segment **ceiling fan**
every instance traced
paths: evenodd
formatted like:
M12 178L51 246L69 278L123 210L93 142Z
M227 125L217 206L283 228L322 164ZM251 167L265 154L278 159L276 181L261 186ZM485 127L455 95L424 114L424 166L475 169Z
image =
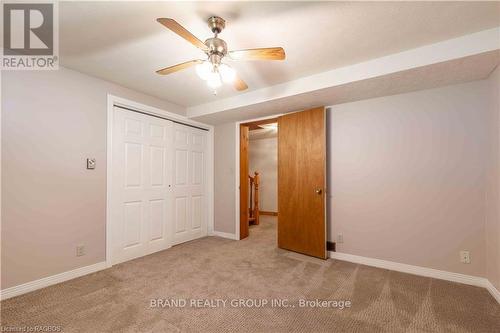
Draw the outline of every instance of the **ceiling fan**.
M232 83L236 90L242 91L248 88L247 84L236 74L235 70L222 61L227 55L230 59L237 60L285 60L285 52L283 48L279 47L249 49L228 51L226 42L217 36L225 27L225 20L217 16L213 16L208 19L208 26L214 34L214 38L208 38L204 43L192 34L177 22L170 18L158 18L157 21L207 54L207 60L198 59L185 62L155 71L161 75L166 75L194 66L199 77L206 81L207 85L214 90L222 85L222 83Z

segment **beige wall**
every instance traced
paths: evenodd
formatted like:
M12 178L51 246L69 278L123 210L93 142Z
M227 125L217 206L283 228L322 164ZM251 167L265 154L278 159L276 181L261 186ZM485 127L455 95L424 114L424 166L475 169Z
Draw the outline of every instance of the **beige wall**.
M256 170L260 174L259 197L259 202L260 210L266 211L277 212L277 137L272 138L263 138L251 140L249 142L249 170L252 175Z
M329 239L337 239L338 234L343 234L344 243L338 244L337 251L357 255L479 276L486 276L485 219L485 196L487 189L487 170L492 143L489 123L492 110L489 100L489 81L485 80L465 84L333 106L329 112L330 146L329 150L331 195L329 201L332 222L329 228ZM459 260L459 250L470 250L472 260L471 264L462 264Z
M2 197L1 273L2 289L66 271L100 262L105 260L106 155L107 92L125 98L173 112L184 113L180 107L74 71L62 68L57 71L3 71L2 76ZM96 157L98 167L94 170L85 170L86 157ZM74 256L78 244L86 245L86 255L81 257Z
M330 151L329 171L331 194L329 205L332 212L328 238L334 239L339 232L344 235L344 244L338 244L338 251L474 275L486 276L499 288L500 282L499 160L500 150L498 93L500 76L498 68L495 75L484 81L334 106L329 113ZM57 71L2 72L2 190L1 281L4 288L103 261L105 257L105 230L106 98L109 93L181 114L183 108L65 68ZM215 127L215 231L235 233L235 192L236 124L230 123ZM459 249L471 250L472 264L465 265L458 262ZM97 157L97 170L85 170L85 157ZM87 255L75 257L75 246L85 244Z
M500 290L500 102L500 68L497 68L488 81L490 92L491 103L493 111L490 116L490 139L492 143L490 153L490 159L487 170L488 184L487 192L485 196L486 200L486 276L495 287Z
M235 170L236 148L235 136L236 132L236 123L226 123L228 124L217 125L214 130L214 159L215 163L214 168L214 230L216 231L235 234L235 202L236 180Z
M486 200L500 181L498 158L492 157L494 151L498 157L498 108L494 106L492 91L498 88L498 81L490 79L481 81L333 106L328 113L328 150L329 158L328 173L330 193L328 200L329 219L328 226L328 238L335 241L338 234L343 233L344 243L337 245L340 252L473 275L486 276L499 286L500 230L498 215L499 201L492 196L491 211ZM216 126L216 138L225 145L220 148L216 141L216 158L225 155L217 164L216 173L227 173L229 177L219 177L216 186L227 188L221 197L216 189L216 202L220 201L216 216L216 231L234 232L234 196L231 186L236 187L232 173L235 123ZM470 250L472 259L471 265L459 263L459 250Z

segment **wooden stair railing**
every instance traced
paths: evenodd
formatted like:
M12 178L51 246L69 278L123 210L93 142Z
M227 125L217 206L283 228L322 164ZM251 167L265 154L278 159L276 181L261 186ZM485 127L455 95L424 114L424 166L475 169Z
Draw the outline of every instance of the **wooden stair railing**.
M249 224L253 224L258 225L260 216L259 211L259 173L255 172L253 177L249 175L250 189L250 194L249 217Z

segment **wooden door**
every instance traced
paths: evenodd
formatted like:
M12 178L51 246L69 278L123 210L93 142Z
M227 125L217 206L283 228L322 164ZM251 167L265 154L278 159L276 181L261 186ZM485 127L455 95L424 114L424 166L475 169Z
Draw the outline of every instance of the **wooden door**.
M249 172L249 157L248 155L249 127L244 125L240 125L240 239L243 239L249 236L249 178L248 180Z
M326 220L325 207L326 161L326 115L324 107L290 114L279 117L278 122L278 210L279 214L278 227L278 247L321 258L326 258Z

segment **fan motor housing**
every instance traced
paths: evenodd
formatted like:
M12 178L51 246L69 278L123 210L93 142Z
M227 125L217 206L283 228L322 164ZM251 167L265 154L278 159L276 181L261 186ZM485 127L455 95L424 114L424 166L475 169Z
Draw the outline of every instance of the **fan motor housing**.
M210 38L205 41L205 45L209 48L207 52L209 55L214 54L220 55L221 56L225 56L227 53L227 45L225 41L217 37L213 37L215 38Z

